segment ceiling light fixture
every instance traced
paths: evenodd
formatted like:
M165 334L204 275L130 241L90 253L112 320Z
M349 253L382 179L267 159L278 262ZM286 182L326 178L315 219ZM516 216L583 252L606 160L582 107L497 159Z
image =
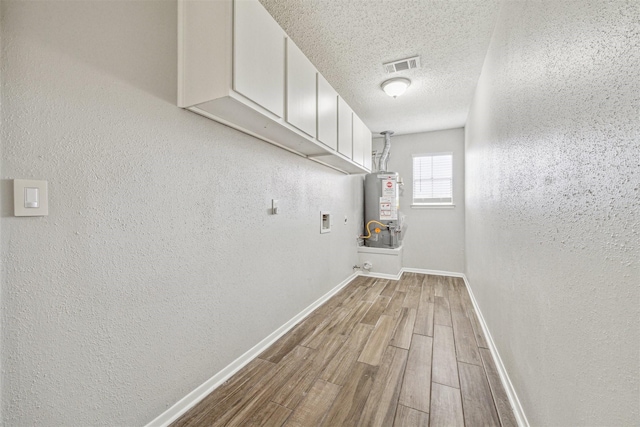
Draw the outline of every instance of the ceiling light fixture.
M382 90L388 95L394 98L403 94L410 85L411 81L406 78L393 78L383 82L381 85Z

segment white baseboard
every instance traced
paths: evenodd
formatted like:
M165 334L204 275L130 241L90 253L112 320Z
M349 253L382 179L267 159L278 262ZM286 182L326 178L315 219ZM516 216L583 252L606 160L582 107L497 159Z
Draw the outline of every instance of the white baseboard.
M472 291L466 275L462 274L459 276L463 278L465 284L478 318L478 320L483 330L485 337L493 358L502 383L508 397L519 427L529 427L529 423L509 377L490 333L484 318Z
M150 422L146 427L163 427L168 426L195 405L203 399L228 379L260 354L298 323L305 318L359 275L358 273L354 273L324 295L314 302L268 336L198 387Z
M357 274L364 277L370 277L386 279L395 280L399 280L402 274L402 270L396 275L381 273L373 272L359 271Z
M436 270L431 270L412 268L402 268L399 273L395 275L383 273L360 271L356 274L367 277L371 277L394 280L399 280L404 272L408 272L424 274L437 275L441 276L464 277L464 274L455 272L444 271Z
M444 276L459 277L464 278L464 274L462 273L446 271L437 270L433 270L413 268L402 268L401 272L409 272L422 274L426 274L440 276Z

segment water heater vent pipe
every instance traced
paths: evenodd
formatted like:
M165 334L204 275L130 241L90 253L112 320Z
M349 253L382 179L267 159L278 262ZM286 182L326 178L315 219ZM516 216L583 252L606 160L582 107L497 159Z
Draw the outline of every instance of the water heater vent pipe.
M385 131L380 133L385 137L385 143L381 157L379 163L379 167L380 171L388 171L388 161L390 152L391 144L391 137L394 133L394 131Z

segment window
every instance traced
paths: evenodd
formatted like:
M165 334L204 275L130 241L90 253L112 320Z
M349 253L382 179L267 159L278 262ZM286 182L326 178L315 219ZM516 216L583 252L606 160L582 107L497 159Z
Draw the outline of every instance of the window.
M430 154L413 155L413 205L452 205L452 153L432 153Z

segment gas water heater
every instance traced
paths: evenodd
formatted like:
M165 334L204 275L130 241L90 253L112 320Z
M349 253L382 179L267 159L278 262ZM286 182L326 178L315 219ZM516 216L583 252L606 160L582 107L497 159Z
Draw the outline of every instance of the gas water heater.
M398 184L400 175L396 172L389 172L387 166L390 149L392 131L381 132L385 139L385 145L379 163L379 171L365 175L364 187L364 204L365 228L363 238L367 247L396 248L401 245L403 227L401 214L399 210L399 191Z

